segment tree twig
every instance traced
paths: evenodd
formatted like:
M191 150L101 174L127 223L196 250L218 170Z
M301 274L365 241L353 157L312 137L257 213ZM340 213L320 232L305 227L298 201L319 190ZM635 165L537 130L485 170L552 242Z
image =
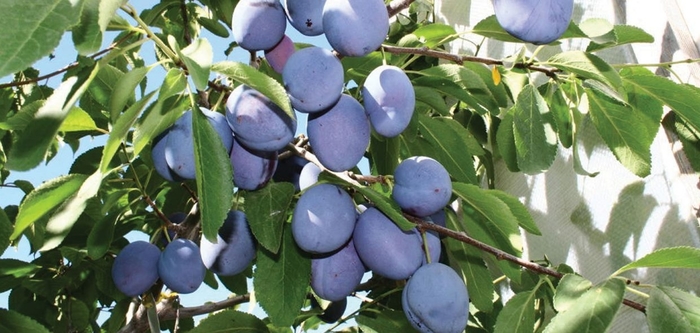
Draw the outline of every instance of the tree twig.
M409 7L415 0L393 0L386 6L388 11L389 17L393 17L401 11Z

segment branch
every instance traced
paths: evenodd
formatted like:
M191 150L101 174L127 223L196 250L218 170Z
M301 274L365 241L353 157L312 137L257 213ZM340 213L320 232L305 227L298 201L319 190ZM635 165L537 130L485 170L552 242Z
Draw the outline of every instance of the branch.
M236 296L214 303L207 303L199 306L178 308L174 304L174 298L163 298L160 302L156 304L156 310L158 314L158 318L160 322L171 320L187 318L191 318L195 316L210 313L235 306L250 301L250 294ZM119 330L119 333L136 332L146 332L149 328L146 305L140 304L138 309L131 320L124 327Z
M389 17L393 17L401 11L409 7L415 0L393 0L386 6L388 11Z
M451 61L457 64L461 65L465 62L471 62L482 63L488 65L504 65L503 61L491 58L478 57L455 54L453 54L443 51L433 50L426 47L417 48L396 46L383 44L382 47L385 51L394 54L410 54L427 56ZM536 66L530 63L516 63L515 67L541 72L554 79L557 78L556 74L562 71L558 69Z

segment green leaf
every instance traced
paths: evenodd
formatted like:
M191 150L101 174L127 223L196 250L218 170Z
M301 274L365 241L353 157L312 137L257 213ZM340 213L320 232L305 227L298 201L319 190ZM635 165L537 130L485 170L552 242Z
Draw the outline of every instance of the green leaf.
M408 332L413 332L415 330L408 321L404 312L387 309L383 311L361 311L356 320L362 333Z
M585 89L589 102L589 114L598 132L619 161L628 169L640 177L649 176L651 169L651 156L650 147L656 134L659 124L627 104L622 104L595 89Z
M652 333L672 332L677 333L688 333L697 332L700 327L700 298L687 292L670 287L660 286L652 288L646 308L646 315L649 328Z
M0 257L9 246L11 242L10 239L13 231L13 227L12 223L6 213L4 209L0 208Z
M560 143L566 148L570 148L573 144L574 133L573 135L574 126L571 111L568 103L565 98L561 87L552 81L551 81L537 89L542 93L552 115Z
M103 64L99 69L92 84L88 88L89 95L106 111L110 106L110 100L115 92L116 91L118 82L125 76L125 73L110 64ZM102 65L103 61L100 62Z
M59 131L64 132L89 131L97 130L98 129L93 119L87 112L82 109L78 107L72 107L59 128Z
M456 39L458 35L453 26L437 23L432 24L424 25L415 30L413 34L417 36L424 46L432 49Z
M102 43L103 34L114 15L121 5L127 1L122 0L84 0L79 24L72 28L72 39L80 55L87 55L98 51Z
M625 284L621 279L613 278L596 285L581 295L576 302L565 311L557 313L544 330L544 333L565 333L569 332L576 333L597 333L606 331L620 307L624 294L625 288Z
M505 192L498 190L489 190L488 192L493 195L506 204L516 219L518 225L528 232L534 235L542 235L527 207L515 197Z
M214 34L220 37L225 38L229 38L230 34L227 28L221 24L218 20L211 19L207 17L201 16L197 16L197 22L205 28Z
M443 97L438 90L430 87L424 86L414 86L415 96L417 103L424 103L437 112L443 116L449 116L450 110L445 101Z
M49 220L46 226L46 232L44 244L38 251L48 251L58 246L65 238L77 220L86 208L88 200L96 196L102 183L102 178L103 174L97 171L86 179L76 194L65 202L52 216Z
M158 101L150 105L139 119L136 125L133 136L133 149L135 155L139 154L151 141L155 137L169 127L187 110L192 106L187 95L174 95L167 99Z
M216 63L212 66L212 70L225 75L234 80L244 84L258 91L267 97L284 111L292 118L296 119L295 113L291 107L291 103L287 94L283 86L278 82L266 75L258 71L254 68L240 62L224 61Z
M497 148L508 170L512 172L520 172L517 161L517 152L515 143L514 128L514 118L515 108L513 107L506 112L498 127L496 135Z
M401 212L401 210L397 203L393 200L368 187L360 186L353 186L357 191L363 195L377 208L395 223L403 230L410 230L416 227L416 225L406 219Z
M39 100L26 104L24 104L19 111L5 121L0 123L0 129L7 130L24 130L33 120L36 114L45 104L47 100Z
M154 66L149 66L147 67L137 67L123 75L115 84L113 93L110 96L108 108L112 122L118 121L120 115L125 107L133 103L135 90L148 73Z
M592 79L599 81L614 89L618 89L622 86L622 81L617 71L604 60L593 54L580 51L568 51L556 54L547 60L545 64L555 67L561 70L573 73L583 78Z
M32 319L31 318L12 310L0 309L0 332L22 332L45 333L50 333L48 329Z
M87 253L89 257L96 260L104 256L109 249L112 243L117 219L118 221L119 214L111 214L103 217L101 220L97 221L87 237Z
M205 115L199 110L193 110L192 115L197 187L199 198L198 202L201 214L202 235L212 242L216 242L218 231L225 219L233 201L233 172L229 156L218 134L213 128Z
M490 88L481 76L468 67L455 64L442 64L421 71L421 74L445 79L453 82L463 89L476 100L477 105L493 113L498 114L499 110L499 103L492 93ZM476 105L471 105L476 108Z
M537 295L536 290L527 291L516 294L508 301L497 317L494 333L529 333L533 332L536 318L535 313L535 303L537 299Z
M244 196L246 205L245 210L251 230L260 245L274 254L278 253L282 240L283 228L287 219L287 210L289 209L295 191L294 187L291 183L283 182L270 184L256 191L247 191Z
M159 91L158 102L164 102L168 98L183 92L187 86L187 79L185 73L181 69L177 68L171 68L166 74L162 84L161 85Z
M700 269L700 249L693 247L680 246L680 247L663 248L652 252L641 258L622 267L612 274L613 277L625 271L637 268L681 268Z
M12 276L18 278L29 276L33 274L38 271L41 267L34 264L15 259L0 259L0 276Z
M683 151L689 162L694 170L700 170L700 131L688 125L686 121L682 118L677 116L674 112L669 112L664 119L663 124L667 129L676 133L683 146Z
M103 152L99 170L104 173L108 170L110 163L120 146L127 136L138 116L146 105L154 95L155 91L145 96L126 110L120 117L118 117L109 135L106 143L103 149ZM138 154L141 150L135 150L134 154Z
M473 27L471 32L482 36L501 41L510 42L515 42L522 43L521 40L511 35L506 31L502 27L498 22L494 14L480 21Z
M634 43L654 43L654 37L640 28L634 26L624 25L615 25L613 28L614 35L616 36L616 40L600 43L594 41L590 43L586 49L587 52L593 52L612 47Z
M590 18L582 22L578 25L581 30L595 43L614 43L617 39L614 29L614 25L607 20L602 18Z
M271 321L275 326L288 327L293 324L305 301L310 280L311 266L311 260L296 246L289 225L284 229L283 241L279 252L276 256L262 248L258 248L256 268L253 275L253 284L257 301L269 316Z
M467 130L454 120L447 118L433 118L419 114L419 128L422 135L431 145L434 149L434 153L429 155L441 163L455 180L462 182L477 183L476 173L472 156L474 152L483 154L483 150L478 142Z
M269 332L269 330L264 322L253 315L235 310L225 310L206 317L193 329L187 332L192 333L210 333L214 332L219 333L260 333Z
M388 138L382 137L378 135L372 135L371 138L369 149L372 159L371 158L372 174L387 175L392 174L399 163L400 151L400 137Z
M83 175L75 174L71 174L53 179L42 184L27 195L20 206L18 214L16 218L14 230L9 240L14 240L18 238L25 229L63 203L77 192L87 177Z
M188 46L181 50L180 55L183 61L187 67L188 71L191 76L196 88L199 90L205 90L207 87L213 59L213 50L211 45L207 39L203 38L199 38L194 41Z
M0 3L0 13L3 13L3 32L0 36L0 78L16 72L23 70L38 60L50 54L58 45L65 31L79 21L82 1L58 0L30 1L16 0L5 0Z
M553 118L543 98L534 86L530 84L524 87L517 97L513 122L513 126L518 168L523 172L532 174L541 172L549 168L555 159L557 151L557 139L554 130Z
M553 301L554 308L559 312L567 311L570 307L575 306L581 296L593 286L592 282L576 274L566 274L559 281Z
M480 114L486 114L490 111L481 105L475 97L470 94L461 86L449 79L442 77L440 73L435 73L432 75L427 75L419 77L413 80L414 87L426 87L435 89L445 94L453 97L465 103L476 110Z

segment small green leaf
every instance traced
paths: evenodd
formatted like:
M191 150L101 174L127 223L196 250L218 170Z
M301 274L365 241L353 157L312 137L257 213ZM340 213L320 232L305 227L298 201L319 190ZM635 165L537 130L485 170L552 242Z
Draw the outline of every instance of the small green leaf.
M197 186L201 216L202 233L209 241L216 242L218 231L225 219L233 201L233 172L229 156L218 134L213 128L205 115L199 110L193 110L192 114Z
M559 312L565 311L576 304L581 296L593 286L592 282L576 274L566 274L559 281L553 301L555 309Z
M581 30L595 43L613 43L618 39L615 33L613 24L608 21L608 20L600 18L591 18L582 22L578 25Z
M10 241L18 238L25 229L60 205L76 193L87 177L83 175L72 174L70 175L62 176L46 182L28 194L20 205L18 214L16 218L14 231L10 237Z
M667 332L682 333L690 333L697 332L700 327L700 298L687 292L670 287L660 286L652 288L646 308L646 315L649 328L652 333L663 333Z
M207 87L213 59L213 50L211 45L207 39L203 38L199 38L194 41L188 46L181 50L180 56L187 67L188 71L191 76L196 88L199 90L205 90Z
M477 183L476 173L472 156L476 153L483 153L481 146L471 134L455 120L447 118L433 118L419 114L419 128L422 135L431 145L434 148L433 153L428 155L441 163L456 181L470 183Z
M269 330L264 322L253 315L235 310L225 310L206 317L193 329L188 331L190 333L210 333L214 332L219 333L262 333L269 332Z
M381 137L377 135L372 135L369 149L372 159L371 158L372 174L387 175L392 174L399 163L400 147L400 137L389 138Z
M166 74L162 84L161 85L159 90L158 101L163 102L168 98L183 92L187 86L187 80L186 76L182 70L178 68L171 68Z
M413 34L417 36L424 46L430 48L434 48L442 45L456 39L458 35L453 26L437 23L432 24L424 25L415 30Z
M640 28L634 26L624 25L614 25L613 30L617 40L602 43L592 42L589 44L586 50L588 52L595 52L606 48L635 43L654 43L654 37Z
M89 131L93 131L98 129L93 119L87 112L82 109L78 107L72 107L59 128L59 131L64 132Z
M103 174L98 171L86 178L82 184L76 194L65 202L52 216L49 220L46 226L46 232L44 244L39 250L43 252L50 250L58 246L68 234L77 220L86 208L88 200L96 196L102 183L102 178Z
M597 80L614 89L618 89L622 86L622 81L617 71L610 65L602 59L593 54L580 51L568 51L556 54L546 61L545 64L555 67L561 70L570 72L584 78Z
M692 247L682 246L678 247L662 248L650 253L643 257L622 267L612 274L613 277L625 271L637 268L681 268L700 269L700 249Z
M413 80L414 87L426 87L438 90L444 94L451 96L465 103L476 110L480 114L485 115L490 111L481 105L475 97L470 94L462 87L453 81L441 76L438 72L431 75L424 75Z
M613 278L594 286L578 298L578 300L565 311L559 312L545 328L543 333L596 333L605 332L613 320L620 307L624 295L625 285L621 279Z
M515 108L512 108L507 111L499 125L497 130L496 137L498 151L500 154L509 171L514 172L519 172L520 170L518 166L514 132L514 118Z
M574 129L572 116L569 104L565 98L561 87L552 81L551 81L537 89L542 93L542 94L552 114L559 140L563 147L569 148L573 145Z
M45 333L50 333L48 329L32 319L31 318L12 310L0 309L0 332L22 332Z
M245 210L251 230L260 245L274 254L277 254L282 241L283 228L286 222L288 210L295 192L294 186L291 183L282 182L270 184L256 191L247 191L244 196L246 205Z
M513 126L518 168L525 173L538 173L548 169L555 159L557 152L557 140L554 128L553 118L543 98L534 86L530 84L524 87L517 97L515 108Z
M115 92L118 83L126 74L111 64L105 64L101 61L102 66L100 67L94 80L88 88L89 95L106 111L110 106L110 100Z
M511 212L515 217L517 221L518 225L528 232L534 235L541 235L541 232L537 226L532 216L525 205L521 202L515 197L505 192L498 190L489 190L488 192L496 197L505 203L509 208Z
M7 130L24 130L33 120L38 111L43 107L47 100L38 100L27 104L24 104L19 111L5 121L0 123L0 129Z
M87 253L89 257L96 260L104 256L109 249L113 240L116 224L119 214L111 214L104 217L95 223L94 227L91 229L87 239Z
M481 76L468 67L455 64L442 64L421 71L421 74L445 79L453 82L463 89L476 100L477 104L484 109L496 114L499 112L499 103L492 93L490 88Z
M437 112L443 116L448 116L450 111L449 108L445 102L444 97L440 94L439 90L430 87L424 86L414 86L415 95L417 103L424 103Z
M227 28L221 24L218 20L212 19L202 16L197 17L197 22L205 28L214 34L220 37L224 38L228 38L230 34Z
M529 333L533 332L536 318L535 315L535 303L537 296L536 290L527 291L516 294L508 301L497 317L494 333Z
M404 312L387 309L383 311L361 311L356 320L362 332L371 333L400 332L413 332L415 330L408 321Z
M167 99L158 101L150 105L139 119L133 134L133 146L134 154L137 155L158 135L173 124L186 110L190 109L191 105L188 96L184 95L174 95Z
M33 274L38 271L41 267L34 264L15 259L0 259L0 276L12 276L18 278L29 276Z
M111 19L119 8L126 1L122 0L84 0L79 24L72 28L72 35L73 41L76 46L76 50L82 55L87 55L98 51L102 43L103 35Z
M50 54L58 45L65 31L79 21L81 10L82 1L58 0L29 1L17 0L5 0L0 3L0 13L3 13L3 32L0 36L0 77L4 77L15 72L23 70L41 58Z
M292 235L289 225L284 229L283 241L279 252L276 256L262 248L258 248L256 268L253 275L253 284L257 301L269 316L273 325L281 327L288 327L293 324L305 301L310 280L311 266L311 260L297 247Z
M245 64L238 62L225 61L216 63L212 66L212 70L225 75L258 91L267 97L284 111L292 118L296 119L295 113L291 107L291 103L287 94L283 86L278 82L266 75Z
M134 92L136 88L146 76L146 74L155 66L149 66L147 67L138 67L128 72L124 75L116 82L113 93L111 94L109 102L109 110L112 122L116 122L125 107L133 103L134 97Z

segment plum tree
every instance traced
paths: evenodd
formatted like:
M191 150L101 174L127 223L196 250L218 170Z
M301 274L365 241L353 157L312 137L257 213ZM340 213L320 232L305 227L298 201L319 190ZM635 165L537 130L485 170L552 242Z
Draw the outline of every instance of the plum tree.
M365 110L359 102L347 94L343 94L338 102L328 112L309 114L307 129L310 144L319 160L325 167L333 171L344 171L353 168L362 158L370 142L370 125Z
M469 298L467 290L461 277L449 266L439 263L432 263L420 267L409 279L402 293L402 306L407 318L413 327L420 332L429 333L439 332L444 333L460 333L466 328L469 312Z
M341 55L359 57L364 56L377 49L385 39L389 30L389 18L384 2L380 0L334 0L325 2L323 10L323 27L325 35L330 45Z
M320 297L326 300L333 301L341 301L351 294L360 283L365 272L365 267L358 255L351 239L347 244L331 254L311 259L311 286L314 292Z
M233 12L231 20L232 24L232 31L235 41L243 48L250 51L266 50L271 49L283 39L287 21L284 10L278 0L241 0L235 8Z
M338 249L348 242L353 233L357 217L353 200L345 190L335 185L329 184L318 184L306 190L299 199L293 213L291 226L294 239L297 245L306 252L320 254L329 253Z
M162 252L158 261L157 270L158 274L165 285L174 292L185 294L195 292L204 280L206 269L202 260L199 248L194 242L188 239L178 238L169 243Z
M274 174L278 164L276 151L270 152L258 151L250 150L240 144L236 136L230 156L231 163L234 173L233 183L240 189L249 190L255 190L260 188L267 184Z
M288 115L268 98L256 90L245 85L239 85L230 95L226 103L226 114L225 118L239 143L251 149L260 151L273 152L282 148L293 139L297 124L296 120Z
M277 73L281 74L286 63L288 59L296 50L293 42L286 34L279 43L272 48L264 51L265 58L269 64Z
M312 113L325 110L334 105L340 97L344 86L344 71L340 60L329 50L314 46L298 50L290 56L282 72L283 82L295 111L307 113Z
M143 241L134 241L123 248L116 257L112 266L111 274L115 285L121 292L128 296L133 297L142 294L152 286L159 278L158 269L158 264L161 253L160 249L153 244Z
M387 137L394 137L400 134L408 125L414 112L415 104L415 92L409 78L400 68L390 65L383 65L372 70L368 76L362 88L363 104L368 115L372 126L378 134Z
M310 36L315 36L323 34L322 16L323 12L323 8L326 0L284 0L284 6L289 22L296 30L305 35Z
M568 27L572 17L574 0L494 0L493 3L496 17L500 25L510 34L524 41L536 44L548 44L558 39L565 32Z
M370 207L360 214L352 237L357 252L362 261L372 272L390 279L399 280L405 279L412 275L422 264L425 256L421 246L421 238L416 236L416 230L403 231L385 215L375 207Z
M404 211L414 215L424 217L435 213L447 205L451 196L452 190L452 186L449 174L443 166L438 162L431 158L423 156L415 156L406 159L399 164L394 172L395 185L392 193L392 197Z
M256 254L256 248L255 241L249 227L245 213L238 210L230 210L226 219L218 232L216 244L203 237L201 238L200 249L202 259L205 266L214 273L223 276L229 276L237 274L243 271L250 265Z

